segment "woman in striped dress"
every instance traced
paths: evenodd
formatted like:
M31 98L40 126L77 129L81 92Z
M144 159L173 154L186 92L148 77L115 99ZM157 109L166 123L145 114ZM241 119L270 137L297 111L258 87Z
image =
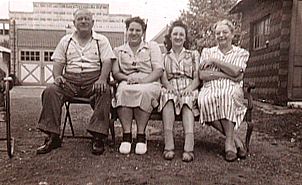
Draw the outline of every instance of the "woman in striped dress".
M200 56L198 51L187 50L188 41L187 26L180 21L175 21L170 28L168 33L165 38L166 40L167 53L164 57L164 61L165 71L161 79L163 86L161 93L159 111L162 111L164 130L165 150L164 148L163 156L165 159L170 160L174 158L173 125L175 121L175 114L182 114L183 125L185 134L185 140L184 151L181 159L186 162L192 161L194 157L193 150L194 152L194 116L197 116L199 113L197 105L198 92L197 88L199 84L199 80L197 74L199 60Z
M234 25L228 20L223 20L218 22L214 25L215 35L218 46L210 48L204 48L201 55L199 70L199 76L200 80L203 80L203 86L200 91L198 99L198 104L200 111L200 123L208 123L218 130L226 136L225 144L226 160L229 161L235 161L237 157L242 158L246 157L246 152L242 143L239 138L235 135L234 130L238 128L243 120L246 112L246 108L243 103L244 96L243 89L243 75L246 68L249 56L249 52L241 48L232 45L232 41L234 34Z

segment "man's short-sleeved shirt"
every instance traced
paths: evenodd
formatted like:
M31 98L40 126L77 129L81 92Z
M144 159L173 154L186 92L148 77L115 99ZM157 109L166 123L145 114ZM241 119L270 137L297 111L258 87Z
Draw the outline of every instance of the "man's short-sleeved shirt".
M111 46L107 38L103 35L92 32L92 37L86 45L85 47L81 47L75 38L75 33L63 37L57 46L52 56L52 60L54 60L57 62L66 64L65 69L66 67L66 72L80 73L85 72L90 72L100 70L101 67L100 60L103 62L107 59L116 59L115 55L112 50Z

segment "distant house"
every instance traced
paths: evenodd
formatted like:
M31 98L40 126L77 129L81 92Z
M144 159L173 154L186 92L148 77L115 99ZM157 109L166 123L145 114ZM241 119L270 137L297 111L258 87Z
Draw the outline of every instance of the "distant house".
M150 41L154 41L158 43L160 47L162 53L166 53L167 52L164 44L165 39L164 37L168 32L168 25L166 25L160 32L153 37Z
M302 0L242 0L230 10L230 13L241 13L242 17L242 39L241 46L249 49L250 57L244 80L250 82L255 82L257 88L252 91L254 97L270 101L275 104L279 104L284 105L291 101L302 100L302 14Z

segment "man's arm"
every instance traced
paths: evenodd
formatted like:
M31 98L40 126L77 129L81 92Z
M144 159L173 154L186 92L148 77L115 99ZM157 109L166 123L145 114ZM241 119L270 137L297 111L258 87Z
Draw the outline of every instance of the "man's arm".
M107 80L109 76L109 74L112 68L112 59L108 58L110 59L105 59L102 64L101 74L98 80L95 82L94 86L96 93L99 93L106 92L108 84L107 85Z
M64 66L65 68L65 63L61 61L55 60L54 64L53 65L53 72L52 72L54 80L54 83L59 86L62 84L64 84L66 80L65 80L63 76L62 77Z
M63 70L65 66L65 64L61 62L59 62L55 60L54 64L53 65L53 76L55 80L57 78L55 77L62 76Z
M112 59L106 59L102 64L101 74L99 79L103 81L107 82L108 77L110 72L112 68Z

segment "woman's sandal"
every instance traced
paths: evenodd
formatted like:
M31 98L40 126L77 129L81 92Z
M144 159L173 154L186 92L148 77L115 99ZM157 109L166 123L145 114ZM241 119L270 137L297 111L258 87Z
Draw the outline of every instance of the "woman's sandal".
M225 160L229 162L232 162L236 160L237 158L237 154L234 152L230 150L228 150L227 152L226 150Z
M163 158L167 160L172 160L173 159L175 154L173 149L171 150L164 150L163 154Z
M237 150L237 154L238 158L243 159L245 159L247 155L247 152L245 148L243 147L238 147Z
M184 151L182 155L182 161L185 162L190 162L194 160L194 152L193 151L189 152Z
M237 157L241 159L245 159L247 155L247 151L243 142L240 140L241 144L241 145L237 147Z

